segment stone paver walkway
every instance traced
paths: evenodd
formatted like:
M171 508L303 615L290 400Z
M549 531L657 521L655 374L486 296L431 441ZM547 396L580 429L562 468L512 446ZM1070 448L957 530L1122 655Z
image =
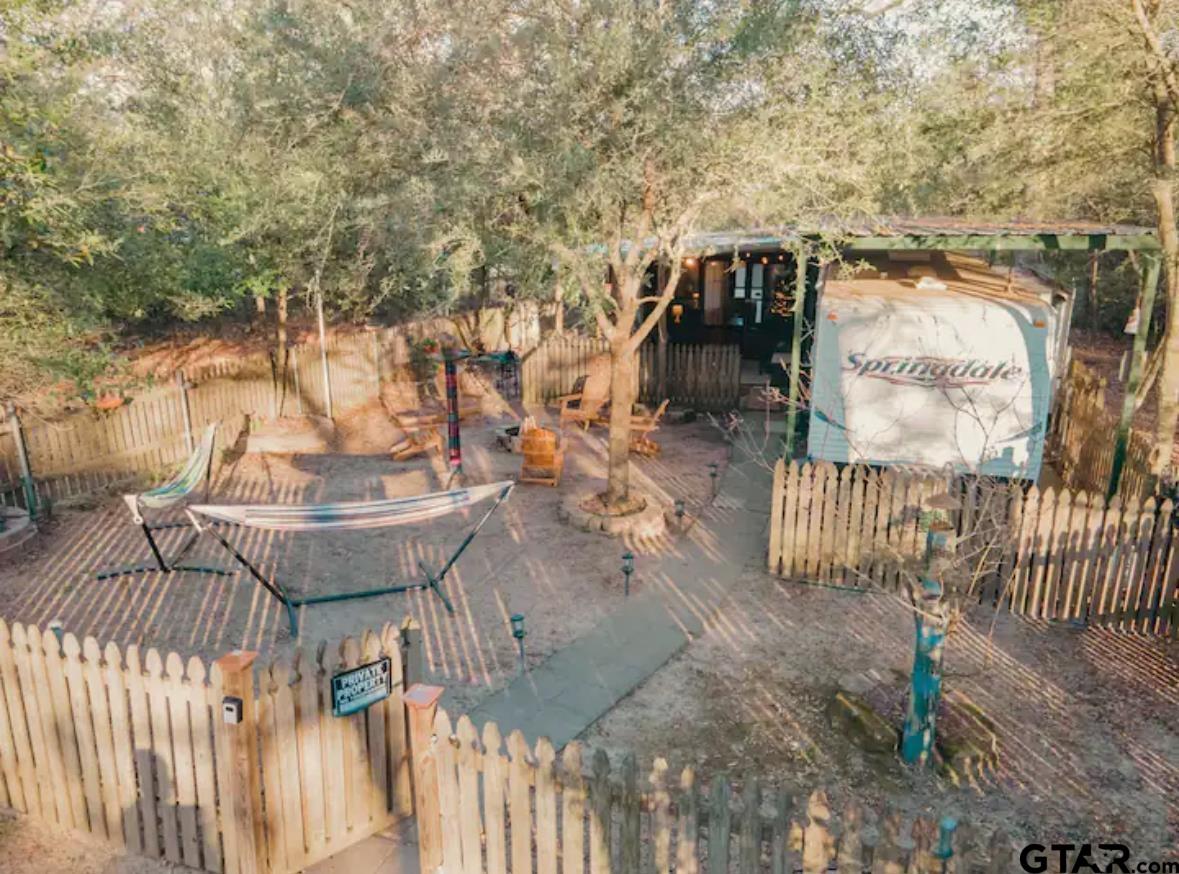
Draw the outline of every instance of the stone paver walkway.
M518 727L530 742L547 735L558 749L579 735L702 632L745 567L762 562L770 503L771 473L753 462L737 460L724 473L717 497L669 555L662 556L648 569L636 567L635 587L643 590L590 631L479 704L469 715L477 727L494 720L505 735Z

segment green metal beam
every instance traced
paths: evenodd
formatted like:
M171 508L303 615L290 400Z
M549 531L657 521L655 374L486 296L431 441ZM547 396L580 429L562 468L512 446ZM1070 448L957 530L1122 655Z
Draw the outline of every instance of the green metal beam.
M788 460L794 457L797 426L797 413L800 383L802 330L805 308L807 261L807 249L800 245L796 250L796 277L793 313L793 329L789 378L786 444L786 456Z
M1137 329L1133 343L1132 356L1121 415L1116 435L1107 498L1112 498L1117 492L1125 460L1138 391L1142 378L1146 353L1146 345L1160 274L1161 258L1153 254L1145 256L1146 270L1144 274Z
M1009 251L1159 251L1159 240L1153 235L1072 235L1036 234L1032 235L915 235L868 237L856 237L844 242L841 248L850 253L889 250L921 250L944 251L964 250Z

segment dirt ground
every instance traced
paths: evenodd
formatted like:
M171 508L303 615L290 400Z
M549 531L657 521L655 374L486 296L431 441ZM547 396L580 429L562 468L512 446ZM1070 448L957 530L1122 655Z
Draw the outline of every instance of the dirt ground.
M890 756L867 755L827 721L827 706L840 685L860 689L897 719L913 651L912 618L902 605L883 595L850 593L783 582L755 569L740 576L705 633L587 732L586 743L616 752L634 750L646 768L659 755L676 768L693 763L703 779L722 770L739 777L750 769L800 792L824 785L834 798L940 814L956 811L964 821L1029 840L1128 838L1137 855L1179 851L1179 644L1113 632L1039 624L1000 615L989 643L990 612L981 609L950 642L947 659L947 727L983 713L998 735L999 767L958 787L933 773L913 773ZM277 604L246 577L147 574L98 583L95 569L145 558L146 547L118 498L60 512L28 554L0 569L0 612L7 620L45 624L56 618L76 634L214 657L236 647L256 648L269 657L412 615L422 621L429 677L447 687L448 707L460 713L515 676L515 650L507 618L516 611L526 615L528 660L535 665L623 604L619 541L573 530L555 517L559 498L604 476L602 432L572 433L562 487L521 486L474 542L445 584L459 612L450 618L432 594L420 592L307 608L300 642L291 640ZM349 415L318 437L327 451L287 455L234 454L216 484L216 501L308 503L418 494L443 488L447 477L439 458L393 463L385 451L400 435L376 408ZM322 535L247 533L237 537L242 551L301 593L344 591L413 576L418 559L438 567L470 519L444 518L426 526ZM726 446L711 425L700 421L661 429L662 457L635 460L635 483L668 505L681 496L692 510L710 493L707 464L725 458ZM464 422L462 443L468 483L513 478L520 459L494 446L494 420ZM5 855L15 859L37 830L2 822ZM647 568L670 559L675 543L630 544ZM111 871L95 853L76 866L62 856L61 870ZM210 541L197 552L203 560L225 564L227 557ZM288 426L288 436L315 437L316 423Z
M1000 613L990 642L987 633L995 612L981 608L951 639L946 653L946 726L989 720L998 739L999 767L959 786L930 772L915 773L892 755L869 754L828 720L827 707L840 687L850 687L884 709L899 728L913 649L912 614L891 596L840 591L777 580L764 573L747 572L710 629L587 732L586 744L613 752L635 751L642 769L662 755L675 770L690 762L703 777L725 771L737 779L750 770L802 794L824 786L832 798L938 816L956 812L962 821L1024 840L1128 838L1135 855L1179 851L1179 649L1175 643L1102 630L1035 623Z
M184 872L194 870L160 861L121 853L114 845L86 834L64 829L31 818L4 811L0 813L0 874L43 874L47 872L69 872L73 874L163 874L167 872Z
M571 641L622 602L621 543L605 536L573 530L556 519L560 497L605 477L603 430L571 432L561 488L521 485L489 521L448 576L445 587L457 610L452 618L434 594L420 591L307 607L301 611L299 641L292 640L281 607L244 573L231 576L146 573L97 582L96 570L147 560L147 546L117 496L87 508L62 509L23 556L0 568L0 616L43 627L55 618L75 634L214 658L238 646L274 656L413 616L421 621L429 676L447 687L449 707L465 708L515 675L517 655L508 617L517 612L526 616L528 660L534 664ZM386 451L401 435L376 404L343 417L333 432L318 435L325 452L285 455L231 452L213 491L212 502L306 504L414 495L444 489L449 476L439 456L394 463ZM346 592L419 577L418 560L437 570L487 505L421 525L323 534L240 531L230 536L243 554L300 594ZM718 431L704 421L664 426L659 433L665 450L659 459L634 459L635 484L669 506L681 496L691 508L709 495L708 463L725 458L726 447ZM493 418L462 422L464 473L468 485L516 478L521 458L495 446ZM205 537L187 560L233 568L233 560L212 540ZM286 423L281 438L307 446L322 423ZM664 542L630 544L641 557L662 552ZM176 547L186 533L164 532L165 553Z

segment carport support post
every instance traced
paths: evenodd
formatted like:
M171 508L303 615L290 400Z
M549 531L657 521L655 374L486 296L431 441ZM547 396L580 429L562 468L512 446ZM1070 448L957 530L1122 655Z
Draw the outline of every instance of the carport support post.
M807 250L805 246L800 245L795 253L796 265L796 276L793 312L793 320L786 433L785 455L788 461L794 457L797 425L797 417L800 381L802 328L806 290Z
M263 823L259 774L254 682L252 666L258 654L252 651L235 650L213 662L220 672L220 683L215 688L215 733L225 745L217 745L227 753L229 785L221 803L228 814L224 819L224 827L232 830L233 838L226 846L236 846L239 874L264 874L266 867L263 851ZM235 723L226 711L232 711L235 700L240 702L240 718ZM227 859L226 869L233 870Z
M423 874L432 874L440 869L443 861L441 812L436 757L434 749L434 722L439 700L444 691L442 687L416 683L402 696L408 715L411 767L413 782L414 813L417 824L420 870ZM441 738L439 742L448 743L450 738Z
M1142 380L1147 340L1160 274L1161 259L1156 253L1142 253L1147 265L1140 297L1138 326L1134 338L1130 368L1126 386L1122 410L1115 441L1107 498L1112 498L1117 492L1125 461L1138 390Z

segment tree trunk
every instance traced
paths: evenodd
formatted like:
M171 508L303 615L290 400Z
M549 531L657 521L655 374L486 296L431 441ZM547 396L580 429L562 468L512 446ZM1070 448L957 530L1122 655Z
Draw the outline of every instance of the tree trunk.
M289 357L288 348L288 289L285 284L278 287L276 294L276 360L278 401L277 412L279 416L283 415L283 407L285 403Z
M1155 445L1160 451L1156 452L1155 473L1161 473L1171 462L1171 448L1179 419L1179 238L1176 227L1176 211L1173 180L1176 166L1175 119L1173 108L1164 90L1156 94L1156 134L1157 138L1156 175L1152 188L1158 215L1158 229L1162 250L1164 291L1167 311L1162 368L1159 380L1158 413L1156 425Z
M624 341L611 343L611 387L608 444L608 469L606 502L609 507L618 507L624 505L629 496L629 448L631 416L634 399L634 368L637 353L630 349L628 342Z
M564 307L562 289L559 275L554 278L553 298L554 302L554 331L557 336L564 334Z
M936 597L926 597L919 606L923 613L915 613L916 642L907 715L904 723L901 752L904 762L921 766L929 762L933 754L936 738L936 720L941 698L942 672L946 634L948 629L947 612L941 599L939 584Z
M668 367L668 331L665 313L658 323L657 370L657 380L656 403L661 403L663 399L667 397Z
M936 721L942 693L942 671L945 643L949 628L949 606L946 600L945 579L950 566L953 544L953 530L932 523L926 538L925 568L911 596L914 610L916 640L907 715L904 723L901 747L902 758L906 763L923 766L932 760L936 739Z

